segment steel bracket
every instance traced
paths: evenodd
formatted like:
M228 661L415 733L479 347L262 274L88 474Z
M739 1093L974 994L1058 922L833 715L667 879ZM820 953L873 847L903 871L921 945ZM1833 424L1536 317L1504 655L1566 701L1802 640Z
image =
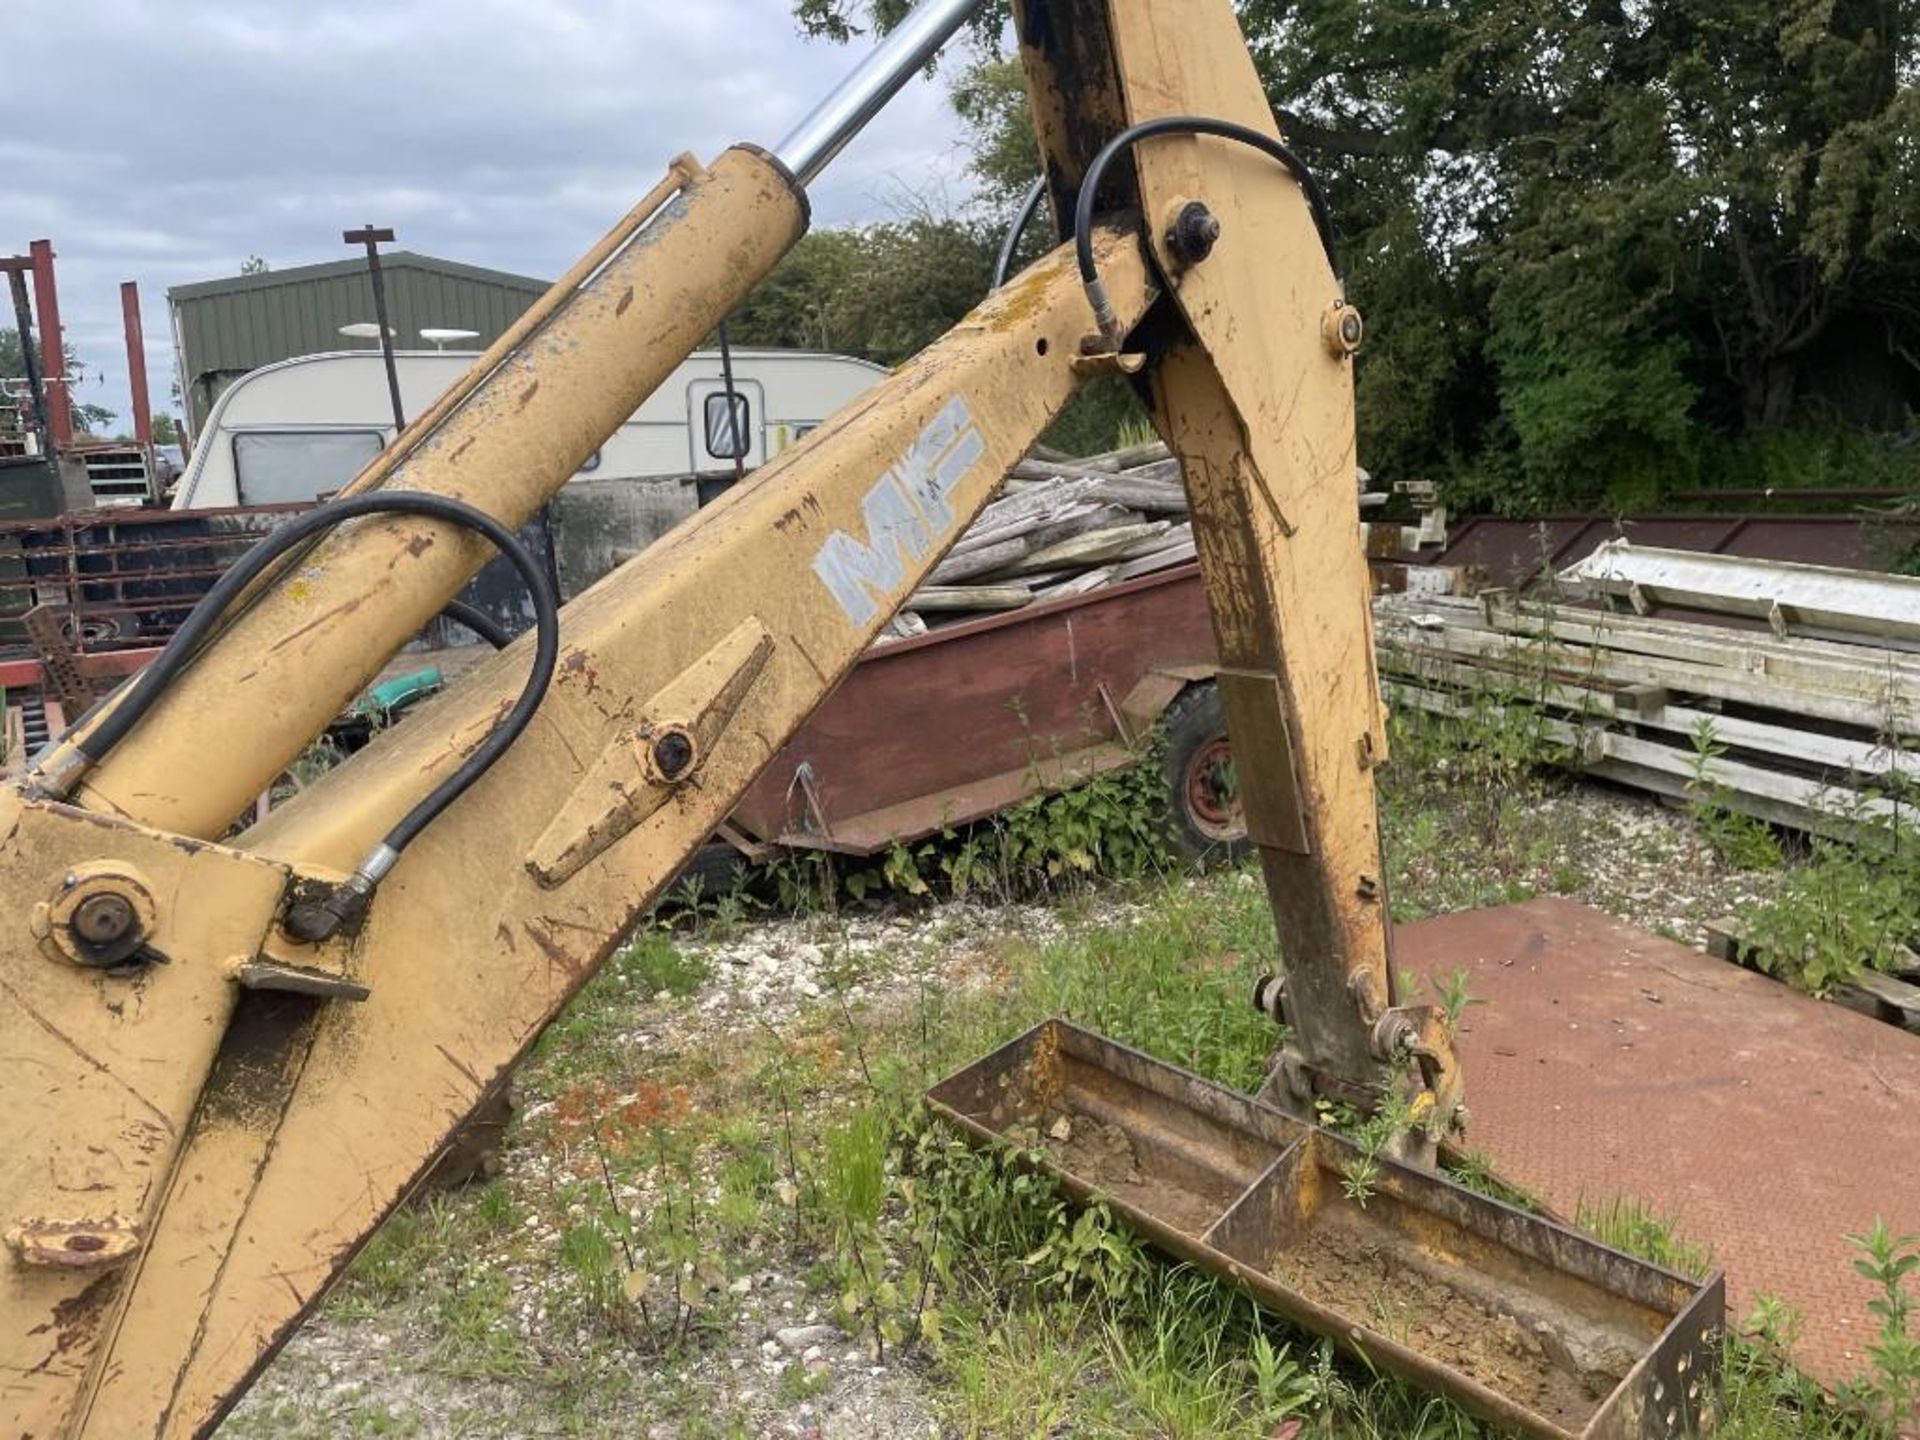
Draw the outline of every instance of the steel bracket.
M684 786L693 782L766 667L776 646L760 620L750 617L647 702L638 725L622 726L530 851L528 868L545 887L561 884L664 805Z

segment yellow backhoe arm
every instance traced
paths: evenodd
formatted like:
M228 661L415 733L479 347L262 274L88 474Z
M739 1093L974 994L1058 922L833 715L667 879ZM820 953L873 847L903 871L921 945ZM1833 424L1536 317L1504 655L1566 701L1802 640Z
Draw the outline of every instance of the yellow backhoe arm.
M556 677L519 742L400 853L382 838L494 728L521 688L535 641L525 637L262 823L221 841L233 819L490 555L485 541L429 515L358 518L267 574L115 748L91 757L96 716L0 800L0 1080L19 1112L0 1176L0 1416L7 1436L186 1435L208 1430L363 1243L957 538L1089 372L1136 374L1187 473L1249 819L1274 895L1289 967L1283 1009L1296 1037L1274 1094L1296 1108L1323 1096L1372 1103L1383 1067L1423 1055L1421 1102L1439 1123L1457 1102L1457 1077L1426 1012L1395 1009L1370 771L1385 755L1354 491L1351 354L1359 339L1297 175L1243 141L1165 135L1122 150L1090 192L1108 219L1021 276L854 406L565 609ZM515 527L555 490L802 233L805 182L972 6L937 0L778 154L735 148L705 170L687 161L351 490L451 496ZM1058 215L1067 217L1096 152L1128 126L1178 113L1218 117L1276 138L1227 0L1181 5L1059 0L1023 7L1023 45Z

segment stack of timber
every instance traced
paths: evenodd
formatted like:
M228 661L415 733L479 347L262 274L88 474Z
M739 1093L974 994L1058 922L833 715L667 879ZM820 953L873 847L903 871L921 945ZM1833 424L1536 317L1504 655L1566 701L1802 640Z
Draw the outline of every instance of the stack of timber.
M942 561L894 624L893 635L916 634L934 626L1088 592L1191 561L1195 552L1179 465L1163 444L1153 443L1077 460L1029 457L1012 470L999 497L989 504Z
M1920 655L1902 647L1900 634L1877 632L1875 616L1899 617L1920 600L1920 581L1860 572L1832 572L1850 579L1851 620L1838 626L1831 610L1820 615L1825 638L1811 638L1776 611L1770 629L1753 628L1755 575L1742 575L1737 595L1717 599L1711 586L1696 585L1685 593L1689 612L1720 615L1723 623L1697 623L1549 598L1523 598L1497 590L1472 599L1413 594L1384 596L1375 602L1380 664L1390 695L1397 704L1443 714L1475 715L1507 727L1531 726L1581 770L1678 800L1705 799L1796 829L1837 835L1913 813L1909 794L1920 779ZM1591 566L1592 585L1574 597L1589 601L1625 590L1615 563ZM1641 549L1637 567L1699 558ZM1808 579L1799 573L1779 579L1782 590ZM1643 587L1635 604L1648 610L1651 591Z
M1013 469L1000 492L950 550L882 639L895 639L925 633L926 629L1095 591L1194 561L1196 552L1179 462L1157 441L1077 460L1038 450ZM1429 495L1413 497L1420 525L1378 524L1366 526L1368 554L1381 587L1447 594L1459 586L1464 572L1417 565L1419 547L1444 542L1445 514ZM1368 491L1369 477L1360 470L1357 501L1364 508L1392 497Z

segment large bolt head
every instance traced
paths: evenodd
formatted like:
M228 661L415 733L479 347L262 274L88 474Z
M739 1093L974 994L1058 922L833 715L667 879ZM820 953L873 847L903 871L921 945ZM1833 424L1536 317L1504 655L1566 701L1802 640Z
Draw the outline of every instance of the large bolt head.
M1331 354L1337 358L1348 358L1357 353L1363 344L1365 332L1364 321L1356 308L1343 302L1339 302L1328 309L1323 318L1323 337Z
M672 726L657 732L651 739L648 753L652 769L660 780L670 784L677 783L686 778L694 767L697 757L697 749L692 735L682 727Z
M91 894L76 909L71 922L71 929L78 938L89 945L106 946L124 938L137 923L137 915L131 903L120 894Z
M116 859L78 865L67 871L48 900L34 909L30 928L51 956L96 969L117 969L135 960L158 926L159 918L151 887L135 869Z
M1203 202L1193 201L1183 207L1168 232L1167 243L1174 257L1184 266L1197 265L1208 258L1222 236L1222 224Z

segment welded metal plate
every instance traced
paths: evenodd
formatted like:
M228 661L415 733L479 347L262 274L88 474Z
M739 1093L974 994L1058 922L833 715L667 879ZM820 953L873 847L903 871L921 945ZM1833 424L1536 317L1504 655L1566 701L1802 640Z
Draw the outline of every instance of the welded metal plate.
M942 1082L929 1095L934 1109L981 1142L1014 1145L1079 1199L1099 1198L1162 1247L1235 1281L1265 1305L1362 1356L1369 1364L1450 1396L1475 1413L1524 1434L1559 1440L1673 1440L1708 1433L1715 1420L1725 1295L1719 1275L1701 1285L1432 1175L1366 1157L1344 1139L1061 1020L1051 1020Z

